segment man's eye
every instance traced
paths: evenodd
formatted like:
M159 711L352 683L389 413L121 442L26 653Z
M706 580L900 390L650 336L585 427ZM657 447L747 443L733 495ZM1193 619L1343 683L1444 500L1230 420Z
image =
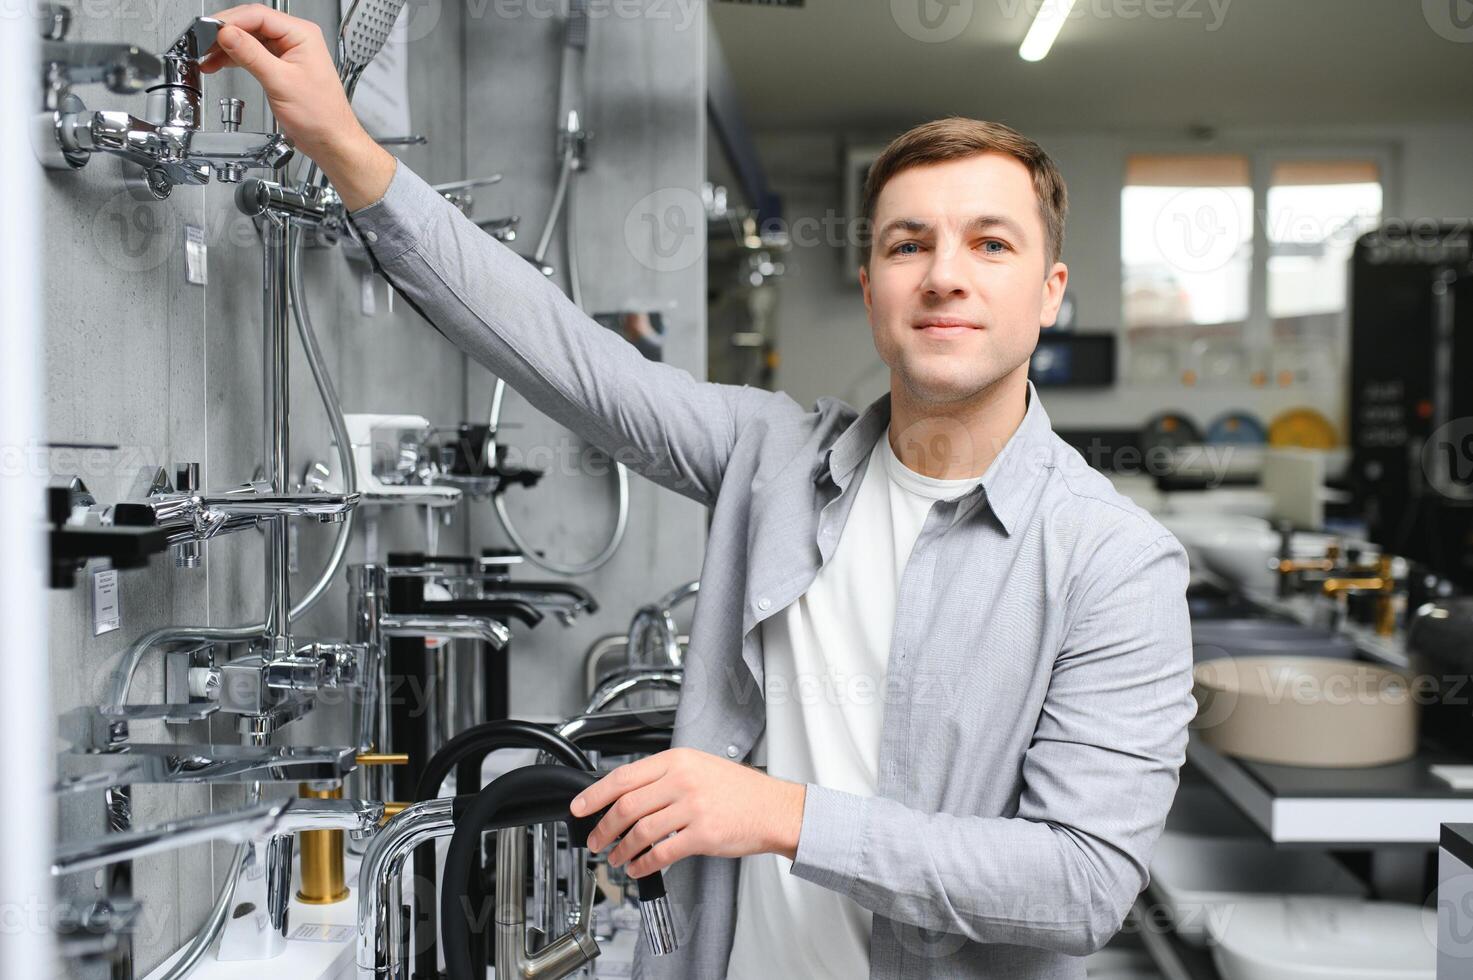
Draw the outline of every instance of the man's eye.
M908 255L917 254L919 247L918 243L912 242L903 242L896 246L892 250L892 254L903 255Z
M992 239L984 242L983 247L984 252L991 254L1000 254L1008 250L1009 246L1000 240Z

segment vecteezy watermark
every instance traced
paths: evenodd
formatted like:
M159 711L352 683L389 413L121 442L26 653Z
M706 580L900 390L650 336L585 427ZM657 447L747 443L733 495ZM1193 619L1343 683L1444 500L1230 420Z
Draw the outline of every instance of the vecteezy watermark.
M1175 195L1158 211L1153 228L1154 238L1163 258L1174 267L1190 273L1207 273L1221 269L1231 261L1244 239L1244 218L1240 204L1225 189L1210 187L1184 189Z
M924 43L942 43L956 39L971 25L976 12L976 0L889 0L892 18L898 27L908 36Z
M1425 20L1435 33L1446 40L1458 43L1473 43L1473 0L1422 0L1422 9Z
M389 43L409 43L421 40L429 36L440 23L442 11L442 0L406 0L405 6L394 26Z
M1453 500L1473 501L1473 417L1460 417L1444 424L1432 432L1422 447L1421 460L1424 475L1429 486L1438 493Z
M1001 19L1008 22L1025 19L1031 21L1047 8L1054 17L1063 7L1066 21L1088 19L1103 21L1109 20L1166 19L1202 22L1204 31L1215 32L1224 24L1232 0L1071 0L989 0ZM959 38L975 20L980 0L889 0L892 19L906 35L924 43L943 43Z
M624 225L624 240L630 254L642 265L654 272L671 273L689 269L704 257L706 245L706 213L703 200L697 192L683 187L660 188L637 201L626 214Z
M123 190L108 198L98 210L91 224L91 242L98 256L106 263L122 272L133 273L153 272L174 259L182 270L185 239L184 229L187 224L203 228L205 246L221 245L232 249L251 248L259 242L259 235L252 219L231 208L203 208L192 214L184 214L177 203L138 199L131 191Z

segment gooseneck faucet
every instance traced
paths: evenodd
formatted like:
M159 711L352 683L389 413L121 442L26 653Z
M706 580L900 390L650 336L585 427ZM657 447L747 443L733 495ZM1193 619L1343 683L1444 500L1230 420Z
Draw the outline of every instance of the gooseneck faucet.
M422 844L450 836L454 832L457 800L449 797L428 800L411 805L392 818L371 840L364 853L360 867L356 949L358 980L402 980L409 967L409 949L403 919L396 911L402 906L402 874L409 856Z

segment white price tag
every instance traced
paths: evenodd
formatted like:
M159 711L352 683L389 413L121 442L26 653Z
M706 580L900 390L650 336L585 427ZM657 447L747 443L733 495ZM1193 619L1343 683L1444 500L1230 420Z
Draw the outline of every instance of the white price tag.
M207 247L203 228L192 225L185 225L185 269L187 282L198 285L207 285Z
M92 594L94 629L94 635L99 635L119 629L121 624L118 590L118 572L111 568L99 568L92 571Z

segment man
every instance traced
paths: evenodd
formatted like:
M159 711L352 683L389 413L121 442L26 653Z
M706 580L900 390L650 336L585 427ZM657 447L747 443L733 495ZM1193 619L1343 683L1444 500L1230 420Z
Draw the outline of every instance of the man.
M640 976L764 980L828 977L1082 978L1082 957L1107 942L1146 881L1148 859L1174 794L1192 705L1185 558L1176 541L1056 438L1025 373L1041 327L1053 324L1068 276L1060 256L1066 200L1063 179L1038 145L1001 125L951 118L903 134L873 166L865 206L875 232L860 279L878 353L891 370L891 393L861 414L832 399L805 410L783 394L703 383L670 366L648 362L617 336L589 321L535 270L462 217L364 134L341 95L318 28L255 5L230 10L206 70L239 64L259 79L284 130L332 179L383 274L448 338L511 384L539 409L657 482L709 505L712 518L673 749L612 772L573 803L575 815L613 805L589 841L637 877L664 868L685 944L673 957L640 961Z

